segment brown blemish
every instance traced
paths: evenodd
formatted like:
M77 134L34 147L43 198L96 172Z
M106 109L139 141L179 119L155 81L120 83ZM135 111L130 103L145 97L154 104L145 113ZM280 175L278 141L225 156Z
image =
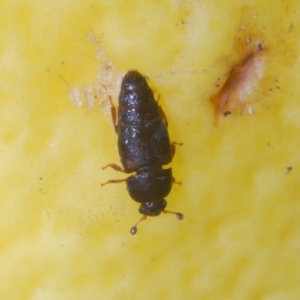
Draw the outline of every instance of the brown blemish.
M286 175L287 174L291 171L292 171L293 167L292 166L288 166L287 169Z
M214 96L211 99L215 109L216 123L221 115L226 116L230 112L234 113L242 111L246 103L248 97L254 92L256 87L260 81L263 75L264 70L265 52L262 45L258 44L253 52L249 55L240 63L231 70L227 79L225 83L219 92Z
M226 111L222 114L225 116L227 116L231 114L231 112L230 111Z

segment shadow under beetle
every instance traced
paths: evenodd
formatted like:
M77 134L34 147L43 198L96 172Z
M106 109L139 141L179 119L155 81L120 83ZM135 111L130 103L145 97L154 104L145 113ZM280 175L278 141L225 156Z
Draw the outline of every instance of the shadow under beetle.
M117 183L126 181L128 191L132 199L140 203L139 212L144 215L137 224L130 229L131 234L137 233L137 225L148 216L157 216L162 213L175 213L178 219L182 220L184 216L180 213L172 212L165 210L167 202L164 198L170 193L173 183L181 184L180 182L176 182L172 175L172 168L164 169L161 167L171 162L175 152L175 145L183 145L178 143L170 143L169 135L167 129L167 120L163 111L154 98L153 93L144 76L134 70L129 70L123 79L119 96L118 117L118 124L116 109L110 97L112 119L116 133L118 134L118 148L123 168L115 164L109 164L102 169L110 167L117 171L128 173L136 172L136 174L125 179L115 180L109 180L101 185L109 183Z

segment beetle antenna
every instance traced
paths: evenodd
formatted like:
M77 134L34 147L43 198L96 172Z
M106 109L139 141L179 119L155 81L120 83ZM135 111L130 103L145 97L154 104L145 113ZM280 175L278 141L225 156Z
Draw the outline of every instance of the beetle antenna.
M141 219L130 229L130 233L133 235L135 235L137 232L137 226L141 221L146 220L147 216L145 215L143 215Z
M163 210L163 213L171 213L176 215L179 220L183 220L184 219L184 215L182 213L169 211L167 210Z

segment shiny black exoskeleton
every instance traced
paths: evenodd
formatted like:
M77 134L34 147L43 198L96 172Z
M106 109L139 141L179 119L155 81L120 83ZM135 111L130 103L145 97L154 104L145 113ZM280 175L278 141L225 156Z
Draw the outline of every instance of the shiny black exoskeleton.
M144 215L141 220L131 229L131 233L135 235L137 224L148 216L157 216L162 212L167 213L166 208L167 202L164 198L168 195L171 190L173 182L176 182L172 175L172 168L164 169L161 167L171 162L175 151L175 147L176 143L170 143L167 127L167 120L161 108L158 103L154 98L153 93L148 84L144 76L134 70L129 70L123 79L119 96L118 119L118 124L116 121L116 109L111 101L111 109L113 122L115 130L118 135L118 149L123 169L115 164L109 164L105 168L109 166L118 171L129 173L135 172L137 174L121 180L110 180L105 183L114 183L126 181L128 191L132 199L140 203L139 212ZM182 213L175 213L179 219L183 219Z

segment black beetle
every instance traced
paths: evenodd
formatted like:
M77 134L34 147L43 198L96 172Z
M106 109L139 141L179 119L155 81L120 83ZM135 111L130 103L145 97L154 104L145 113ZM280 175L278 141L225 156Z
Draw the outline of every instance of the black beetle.
M168 126L166 117L158 103L154 98L153 93L144 76L134 70L129 70L123 79L119 96L118 117L118 124L116 118L116 109L110 97L112 119L115 130L118 135L118 148L123 168L115 164L110 164L102 168L111 167L118 171L126 173L136 172L136 175L131 176L126 179L116 180L110 180L102 184L123 182L126 181L128 191L132 199L137 202L141 203L139 211L143 216L137 224L130 229L131 234L137 233L137 225L148 216L158 216L161 212L168 213L175 213L178 219L182 220L184 216L180 213L170 212L166 210L167 202L164 198L170 193L173 183L180 183L175 181L172 175L172 168L164 169L161 167L171 162L175 152L175 145L179 143L170 143L167 127Z

